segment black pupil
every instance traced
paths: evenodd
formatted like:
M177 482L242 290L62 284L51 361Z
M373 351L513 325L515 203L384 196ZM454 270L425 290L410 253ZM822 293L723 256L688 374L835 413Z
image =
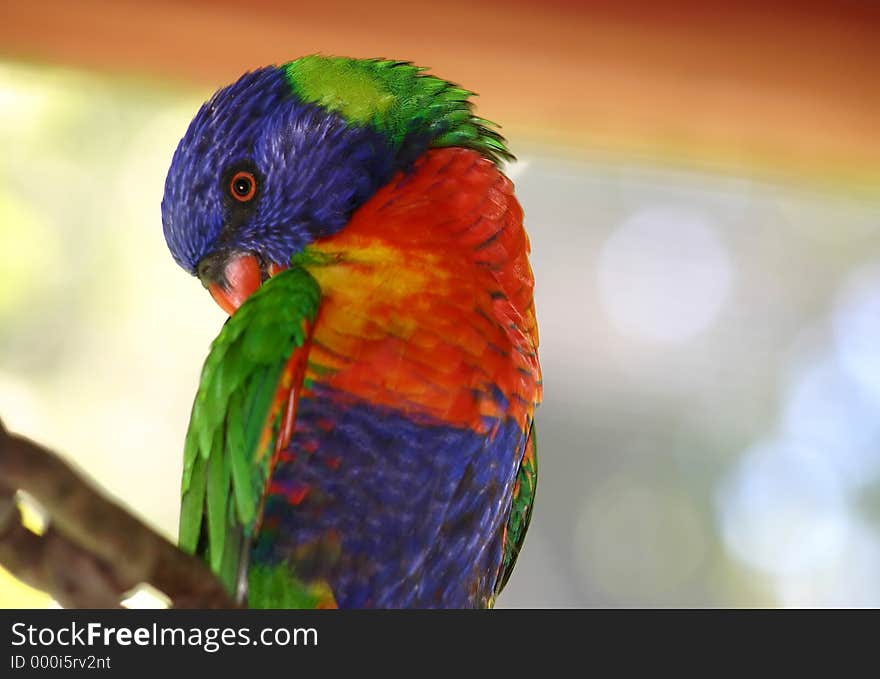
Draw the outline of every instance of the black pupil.
M252 184L250 179L245 177L240 177L234 181L233 188L236 194L243 197L248 195L251 189Z

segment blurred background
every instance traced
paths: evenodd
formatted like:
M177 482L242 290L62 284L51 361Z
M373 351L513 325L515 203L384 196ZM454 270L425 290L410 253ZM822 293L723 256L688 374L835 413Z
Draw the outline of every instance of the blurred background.
M358 3L332 0L316 3L206 1L54 0L6 4L0 34L0 415L7 425L65 454L135 512L173 539L176 531L182 441L202 361L224 318L200 285L173 264L162 238L159 206L170 155L202 100L246 70L313 52L410 59L479 93L478 114L501 123L519 162L511 167L532 241L546 398L538 413L541 476L532 528L501 607L740 606L880 606L880 114L880 10L875 2L733 3L689 0L670 8L639 1L517 0ZM40 607L51 602L0 571L0 607Z

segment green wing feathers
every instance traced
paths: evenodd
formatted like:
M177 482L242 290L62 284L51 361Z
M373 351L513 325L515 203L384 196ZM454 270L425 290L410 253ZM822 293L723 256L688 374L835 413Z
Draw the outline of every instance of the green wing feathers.
M202 554L230 591L234 592L238 577L239 561L259 522L264 494L272 472L275 444L279 434L284 409L279 401L280 389L290 377L291 356L305 345L320 304L320 290L316 281L304 270L294 267L272 277L246 301L226 323L213 343L203 368L185 442L179 544L184 551ZM288 388L297 389L299 385L287 384Z
M537 481L537 457L535 424L532 423L522 459L515 483L511 508L503 539L503 556L495 591L496 596L503 589L512 573L530 523Z

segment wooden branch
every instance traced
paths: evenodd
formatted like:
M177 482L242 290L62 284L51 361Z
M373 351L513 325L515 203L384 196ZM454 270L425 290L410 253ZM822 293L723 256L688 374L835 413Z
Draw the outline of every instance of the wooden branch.
M237 606L202 560L183 552L119 505L107 498L55 454L28 439L8 433L0 421L0 564L24 582L49 594L64 607L97 608L119 607L125 594L141 583L147 583L165 594L175 608L231 608ZM49 528L41 535L37 535L23 527L14 494L19 490L28 492L49 515Z

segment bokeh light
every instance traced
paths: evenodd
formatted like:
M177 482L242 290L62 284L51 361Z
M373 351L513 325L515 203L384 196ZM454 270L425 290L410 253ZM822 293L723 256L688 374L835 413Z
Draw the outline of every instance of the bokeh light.
M829 473L835 474L844 485L857 487L873 484L880 472L880 408L850 374L842 370L833 356L821 362L805 366L799 373L785 398L785 410L783 416L783 430L786 436L824 458L830 468Z
M727 481L719 490L720 518L723 537L736 556L748 564L777 575L786 575L812 569L835 558L843 548L850 526L845 493L838 477L828 461L818 454L795 443L782 440L773 440L760 443L745 453Z
M730 287L732 271L728 255L719 241L715 226L703 216L683 208L661 206L643 209L630 216L610 236L602 248L598 264L599 290L603 304L617 327L625 333L661 341L679 341L688 339L707 327L718 314Z
M833 313L833 322L836 350L841 365L849 377L861 386L880 404L880 263L871 263L851 275L838 296Z
M627 601L649 603L662 602L664 596L692 579L703 564L709 548L708 525L697 504L684 493L628 478L611 478L594 493L584 498L584 506L577 525L574 544L575 554L581 573L589 582L612 596Z

